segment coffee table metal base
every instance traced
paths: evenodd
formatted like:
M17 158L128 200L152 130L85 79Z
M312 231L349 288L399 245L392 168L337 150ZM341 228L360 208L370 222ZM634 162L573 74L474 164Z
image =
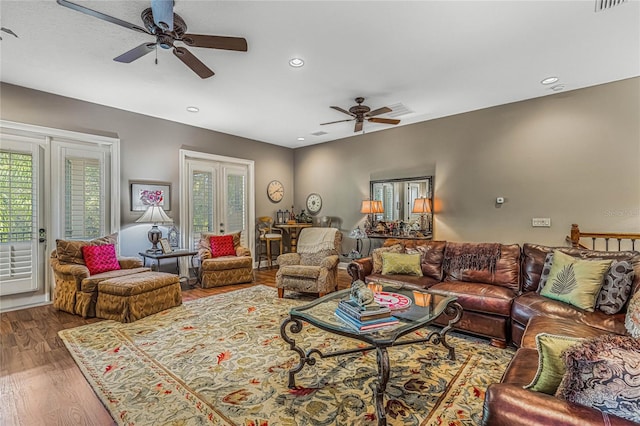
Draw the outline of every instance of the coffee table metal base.
M295 376L306 365L315 365L316 361L315 355L321 359L361 352L369 350L376 350L378 372L375 393L376 412L379 426L387 426L384 396L389 378L390 364L387 348L393 346L401 346L419 343L431 343L436 345L440 344L448 350L448 356L449 360L455 360L455 348L447 343L446 335L461 318L463 309L456 301L448 305L444 313L453 317L444 328L431 332L424 338L391 343L387 345L380 345L326 353L314 348L305 351L297 345L295 340L287 334L287 329L294 334L301 333L303 326L303 320L291 315L281 323L280 331L283 340L290 345L290 349L297 353L299 357L299 363L288 372L288 388L296 388Z

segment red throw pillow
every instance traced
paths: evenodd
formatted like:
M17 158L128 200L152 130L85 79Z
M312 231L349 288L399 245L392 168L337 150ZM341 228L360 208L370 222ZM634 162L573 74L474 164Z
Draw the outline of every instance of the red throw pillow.
M107 245L93 246L83 246L82 249L83 256L85 263L89 270L91 275L109 271L121 269L116 256L115 247L112 243Z
M225 256L236 256L232 235L224 235L220 236L210 236L210 243L212 258L220 257Z

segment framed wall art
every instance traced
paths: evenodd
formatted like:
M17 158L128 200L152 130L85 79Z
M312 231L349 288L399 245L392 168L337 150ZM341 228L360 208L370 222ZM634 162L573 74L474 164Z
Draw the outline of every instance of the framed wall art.
M171 211L171 200L170 196L171 184L164 182L138 181L130 181L130 211L146 211L149 205L156 204L162 207L166 211Z

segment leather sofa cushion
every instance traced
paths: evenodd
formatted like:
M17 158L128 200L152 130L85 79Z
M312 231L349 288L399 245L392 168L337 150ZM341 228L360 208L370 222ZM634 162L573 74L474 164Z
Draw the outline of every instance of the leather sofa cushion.
M427 289L440 281L428 276L423 276L421 277L409 275L392 275L372 274L365 277L365 283L374 282L386 282L396 284L404 284L409 286L407 287L416 287L416 289Z
M454 282L446 281L432 286L431 289L441 291L456 295L460 304L464 310L494 314L508 317L511 312L511 304L516 295L514 290L496 285L478 283L458 282Z
M640 253L631 251L621 251L617 252L597 251L564 247L551 247L535 244L525 243L522 248L522 292L536 291L542 271L546 255L554 250L558 250L566 254L583 259L605 259L626 260L630 262L634 268L635 272L632 294L640 288Z
M519 386L523 386L528 385L532 381L536 374L538 365L538 353L534 344L534 348L525 347L518 349L508 366L500 383L507 383Z
M577 337L582 338L587 338L596 337L611 333L608 331L591 327L583 323L562 318L556 318L540 316L536 316L530 320L525 330L520 347L527 348L536 349L536 343L535 338L538 333L551 333L556 335Z
M544 316L577 321L592 327L619 334L625 334L624 319L624 313L612 315L606 314L599 311L592 312L588 312L563 302L552 300L533 292L529 292L517 297L513 302L511 316L512 320L526 326L530 319L536 316Z
M520 256L521 250L518 244L500 245L500 257L496 263L495 271L483 270L465 269L458 271L445 271L447 274L445 281L458 281L490 284L505 287L517 291L520 284ZM475 243L463 243L472 245Z

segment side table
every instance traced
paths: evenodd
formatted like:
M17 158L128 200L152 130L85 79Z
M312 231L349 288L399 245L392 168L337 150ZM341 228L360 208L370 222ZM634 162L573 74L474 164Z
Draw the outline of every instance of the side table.
M180 271L180 258L187 256L190 256L191 267L197 269L194 262L194 258L198 253L198 251L192 251L184 249L180 249L170 252L172 253L155 253L141 252L137 253L143 258L143 266L146 266L147 259L150 259L150 266L153 271L153 262L155 259L156 265L156 271L159 271L160 265L162 259L176 259L176 273L180 276L181 283L184 278L188 284L191 278L188 268L187 271ZM200 283L200 276L199 271L196 271L196 283Z

